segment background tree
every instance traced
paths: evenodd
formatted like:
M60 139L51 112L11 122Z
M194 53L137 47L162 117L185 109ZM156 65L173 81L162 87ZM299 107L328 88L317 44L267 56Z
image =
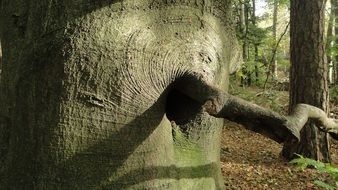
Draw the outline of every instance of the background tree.
M259 43L256 42L252 45L254 45L254 66L255 80L256 85L259 81L259 66L258 62L259 58L258 49ZM253 27L258 28L257 25L256 7L256 0L252 0L252 13L251 18Z
M279 0L273 0L273 14L272 31L273 45L276 46L277 42L277 24L278 18L277 20L278 14ZM273 49L272 56L273 54L271 61L271 71L272 79L275 80L276 80L278 76L278 72L277 71L278 69L277 56Z
M325 42L326 46L325 45L327 59L327 63L329 67L328 74L328 79L330 83L334 83L334 63L332 59L333 49L333 41L334 35L333 35L334 17L335 17L334 12L332 8L331 0L328 0L326 6L326 7L330 7L328 6L331 5L330 9L328 9L328 14L329 18L327 24L327 30Z
M1 39L0 41L0 76L1 78L1 74L2 60L2 54L1 43Z
M338 84L338 49L338 17L338 1L336 0L331 0L331 12L332 16L334 19L334 35L335 33L333 40L334 38L334 44L333 53L334 59L333 57L334 77L335 84Z
M278 67L282 67L280 73L282 78L286 78L284 72L288 72L283 68L288 68L288 43L289 41L286 34L288 34L288 25L286 21L288 20L288 1L282 0L271 1L267 2L267 10L265 14L260 15L256 15L256 1L252 0L253 1L235 1L235 15L237 18L237 33L241 43L243 46L243 58L244 63L241 72L237 74L241 77L241 84L244 85L249 86L253 84L259 86L271 81L271 79L275 78L274 83L280 79L273 77L277 75ZM280 66L276 66L277 61L281 63ZM248 22L242 22L246 20Z
M290 111L292 111L297 103L307 103L318 107L328 112L328 95L327 64L325 60L324 30L325 0L315 0L311 1L305 0L291 0L291 27L290 31L291 39L291 72L290 79L291 83L290 94ZM288 158L294 157L294 152L308 157L328 162L330 160L328 135L318 130L315 126L315 122L309 122L307 127L304 128L301 134L301 142L290 142L285 144L283 148L283 155Z
M266 63L266 60L259 56L259 46L262 44L263 40L266 36L266 30L259 27L258 24L258 18L256 15L256 5L254 0L250 1L246 0L244 1L235 1L235 11L235 15L237 22L236 26L237 30L237 35L242 45L242 55L244 64L242 66L241 72L238 73L241 79L241 84L245 86L249 86L253 84L253 82L258 85L260 73L264 73L266 71L262 71L262 67L265 67Z

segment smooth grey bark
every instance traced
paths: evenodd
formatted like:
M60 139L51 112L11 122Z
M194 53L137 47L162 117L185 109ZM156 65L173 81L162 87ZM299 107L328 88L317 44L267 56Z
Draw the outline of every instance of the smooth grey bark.
M193 72L202 73L203 78L219 88L227 91L228 74L234 70L240 58L231 21L231 2L218 0L196 1L184 0L174 1L154 0L135 1L77 0L65 1L1 0L1 36L4 58L0 89L0 187L6 189L196 189L222 189L223 183L219 160L220 136L224 120L212 117L202 110L200 103L174 90L175 83L186 73ZM171 121L177 123L178 127L173 127Z

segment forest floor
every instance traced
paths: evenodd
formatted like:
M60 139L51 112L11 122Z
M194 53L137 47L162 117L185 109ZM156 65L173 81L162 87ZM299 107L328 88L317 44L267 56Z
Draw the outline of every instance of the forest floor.
M267 189L301 190L304 189L320 189L314 183L315 180L319 180L332 183L331 177L326 174L320 173L314 169L306 169L302 171L291 164L280 156L282 145L275 142L259 134L247 130L243 127L235 123L230 122L226 122L223 131L221 157L222 171L224 176L226 189L242 190ZM287 92L274 92L260 93L258 89L245 89L245 93L237 91L231 93L242 97L248 100L280 112L285 112L287 108L288 97ZM338 142L332 142L331 147L333 165L338 166Z

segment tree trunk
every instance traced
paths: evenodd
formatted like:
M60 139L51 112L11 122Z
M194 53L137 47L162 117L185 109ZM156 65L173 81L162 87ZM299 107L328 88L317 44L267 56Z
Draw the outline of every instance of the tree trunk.
M246 0L245 3L245 23L246 27L245 38L245 47L246 51L245 55L247 56L245 58L248 62L250 59L250 43L248 35L249 33L249 17L251 16L250 13L250 1ZM251 86L252 80L252 71L249 69L246 74L246 82L248 86Z
M275 46L277 42L277 26L278 8L278 0L274 0L273 5L273 18L272 33L274 45L272 46ZM275 53L274 57L273 57L271 62L272 64L271 69L272 75L272 79L275 80L277 79L278 75L277 71L278 67L277 58L277 54Z
M325 46L326 50L328 50L332 49L333 33L333 25L334 19L335 17L334 12L332 8L332 4L331 3L331 8L329 16L328 26L327 31L325 43L327 45ZM327 59L327 63L329 67L328 72L328 79L330 83L334 83L334 68L333 64L334 64L332 59L332 55L331 51L327 51L326 54ZM327 5L330 2L332 1L327 1Z
M254 48L255 62L255 81L257 85L259 81L259 68L258 61L259 57L258 52L258 44L254 44ZM257 0L252 0L252 15L251 17L252 23L255 27L256 25L256 3L255 1Z
M327 63L325 62L324 39L324 20L325 0L316 0L312 1L304 0L291 0L291 27L290 31L291 35L291 72L290 79L291 83L290 94L290 110L293 110L295 105L298 103L307 103L323 109L328 113L328 96ZM301 141L297 143L290 141L284 145L282 154L288 158L292 158L295 153L301 154L308 157L324 161L330 161L328 134L319 131L315 126L315 122L309 122L301 133Z
M0 86L0 189L156 189L219 190L224 188L220 164L220 136L224 120L212 117L201 109L200 103L175 90L175 83L188 73L199 73L212 84L223 90L227 90L229 72L238 67L234 64L240 62L235 36L230 20L231 12L231 1L206 0L202 1L179 0L175 1L102 1L73 0L64 1L2 0L1 17L1 40L3 47L3 69Z
M1 38L0 40L0 78L1 80L1 76L2 64L2 53L1 42Z
M338 17L337 19L338 13L338 1L336 0L332 0L331 3L331 9L332 13L334 16L334 33L336 37L335 40L335 47L338 47L338 37L337 39L338 31ZM337 72L338 66L337 68L338 60L338 54L336 51L334 57L333 61L334 59L335 80L335 84L338 84L338 70Z
M241 30L243 38L243 43L242 48L243 52L242 55L244 63L247 64L249 59L249 49L248 32L248 3L246 0L241 3L240 21L241 23ZM242 77L241 81L242 85L249 85L250 87L251 79L251 75L245 65L242 69L242 70L244 77Z

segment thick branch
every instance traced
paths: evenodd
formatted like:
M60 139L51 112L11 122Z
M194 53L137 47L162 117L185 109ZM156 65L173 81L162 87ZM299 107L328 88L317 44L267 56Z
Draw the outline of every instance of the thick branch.
M338 124L336 120L327 117L327 114L322 110L316 107L310 105L304 104L297 104L290 116L288 116L288 121L287 125L292 126L297 126L297 128L301 129L309 119L311 119L315 120L322 131L329 132L329 133L338 134Z
M267 109L224 92L214 87L204 80L202 76L195 73L187 73L183 78L176 83L175 87L183 93L196 100L204 104L203 106L204 110L214 117L223 118L242 124L248 129L262 134L278 142L285 142L290 136L299 140L300 136L300 131L305 125L308 119L312 119L318 123L321 129L332 134L333 134L338 134L338 123L334 120L327 117L325 112L316 107L304 104L298 104L289 116L283 116L271 110ZM336 139L337 135L332 136Z
M283 142L291 135L299 140L300 136L300 131L305 125L308 120L312 119L317 122L321 129L332 134L338 134L338 123L334 120L327 117L324 111L314 106L303 104L298 104L289 116L284 116L265 108L264 108L252 103L230 95L226 95L228 98L222 98L216 97L206 102L204 106L205 110L211 115L224 118L246 125L249 129L265 135L278 142ZM336 139L336 135L332 136Z
M227 101L221 102L219 98L215 98L208 101L204 104L205 110L211 115L218 117L224 118L235 122L240 123L250 130L257 132L274 140L278 142L283 142L289 137L294 137L298 139L300 138L299 129L291 125L286 125L288 118L275 112L239 98L227 94Z

